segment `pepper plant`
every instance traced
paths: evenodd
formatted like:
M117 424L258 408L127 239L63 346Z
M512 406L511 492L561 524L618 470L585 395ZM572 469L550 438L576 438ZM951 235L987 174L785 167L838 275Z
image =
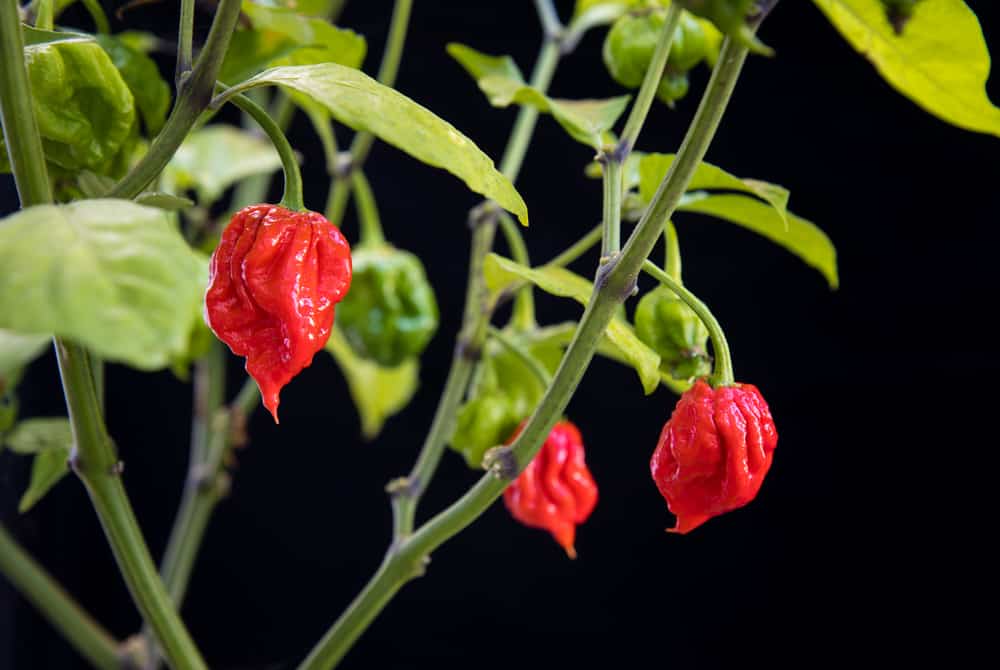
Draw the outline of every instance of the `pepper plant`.
M779 424L756 386L738 382L722 325L682 280L679 236L672 220L684 211L708 215L756 232L799 257L837 288L836 250L818 226L788 209L789 191L775 184L738 176L703 159L737 89L746 58L781 58L755 34L770 13L782 9L775 0L581 0L563 17L550 0L534 1L545 38L528 79L511 58L456 42L443 46L494 107L520 108L498 167L462 130L393 88L414 2L394 0L384 55L375 77L361 72L366 39L338 22L345 0L218 0L204 41L195 47L195 0L179 1L175 70L164 74L147 51L161 38L130 30L112 34L101 2L81 0L95 31L59 22L72 0L0 0L0 170L13 174L21 208L0 221L0 447L34 459L20 508L25 513L70 472L85 485L121 574L146 626L127 641L115 641L0 527L0 571L95 668L208 667L178 614L211 512L229 490L232 450L246 442L246 418L263 403L276 419L280 390L317 356L332 355L351 388L365 437L372 439L415 393L421 353L434 335L456 337L451 368L411 471L386 485L394 520L385 556L369 582L301 661L300 670L332 669L403 585L426 571L429 557L501 497L515 520L547 531L574 558L574 537L597 503L600 475L585 464L584 435L563 415L595 354L636 370L636 395L664 387L681 397L657 440L650 436L651 476L682 534L753 500L775 456ZM962 0L814 0L813 4L892 86L936 117L968 130L1000 136L1000 113L984 93L990 61L978 20ZM104 421L104 367L110 363L150 371L168 368L192 383L195 407L188 478L165 555L151 556L130 502L123 465ZM394 247L381 223L368 155L376 140L463 181L483 201L468 214L471 233L464 315L458 334L438 333L437 297L416 250ZM533 265L521 229L529 223L530 184L515 185L541 114L551 116L572 138L593 150L593 163L578 166L603 189L602 223L553 258ZM19 415L17 391L26 366L51 345L55 350L66 403L65 418ZM326 158L331 181L325 205L304 195L297 154L284 134L297 115L309 121ZM458 500L418 524L417 507L445 457L462 458L482 475ZM618 97L562 99L547 94L557 66L601 68L624 89ZM680 147L663 146L642 132L651 106L701 97ZM540 324L533 302L536 290L578 302L585 308L577 321ZM589 31L604 31L603 64L575 62L575 46ZM225 371L242 356L249 378L233 395ZM272 173L281 168L285 182L281 203L264 203ZM358 213L360 236L338 230L352 198ZM242 128L217 121L226 104L242 110ZM644 271L660 286L637 297L637 277ZM687 75L695 68L712 69L703 91ZM579 266L582 255L600 244L598 267ZM497 232L506 240L509 258L493 253ZM349 147L337 144L346 129L354 132ZM652 260L662 238L664 264Z

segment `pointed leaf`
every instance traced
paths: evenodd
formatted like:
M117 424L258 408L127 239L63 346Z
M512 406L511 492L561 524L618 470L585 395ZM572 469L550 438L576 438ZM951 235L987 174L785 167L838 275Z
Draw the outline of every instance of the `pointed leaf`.
M177 194L189 189L196 190L200 204L207 205L219 198L227 188L247 177L259 174L268 174L280 168L281 162L278 153L267 139L233 126L216 124L200 129L190 134L166 167L163 174L164 188Z
M419 361L413 358L394 368L387 368L357 356L339 329L335 327L325 347L334 358L347 380L350 392L360 415L363 436L370 440L378 435L387 419L405 408L418 388L419 378Z
M627 95L614 98L597 100L573 100L549 99L551 114L572 137L583 144L599 149L606 143L608 133L628 106L631 96Z
M887 19L883 4L878 0L813 0L817 6L855 49L870 60L885 80L898 91L932 114L954 125L970 130L1000 136L1000 111L988 98L985 87L990 71L990 56L979 22L971 9L961 0L923 0L916 5L914 14L901 35L897 35Z
M485 260L484 273L487 287L496 294L512 284L524 280L529 281L545 292L562 297L570 297L586 307L593 292L593 284L565 268L548 266L529 268L495 254L489 254ZM646 394L653 393L660 380L659 364L661 357L639 340L631 326L617 315L608 325L605 335L609 343L638 373Z
M688 187L688 191L709 190L737 191L757 196L770 204L783 226L787 226L787 207L790 194L788 190L780 186L762 181L750 179L741 179L712 164L703 162L698 167ZM643 156L639 164L639 180L640 196L645 203L649 203L666 175L675 158L674 154L649 153Z
M187 198L177 196L167 193L149 191L141 193L133 200L138 204L146 206L158 208L167 211L176 211L188 208L193 206L194 202Z
M46 450L58 448L70 449L72 445L72 432L67 417L52 417L50 418L34 418L21 421L4 439L6 446L16 453L24 455L29 454L36 454Z
M521 84L525 83L521 71L510 56L492 56L478 51L466 45L459 43L449 43L446 47L446 51L453 58L476 80L491 76L508 78Z
M402 94L381 84L357 70L331 63L318 65L277 67L266 71L230 89L225 96L263 85L280 85L309 96L328 109L334 118L356 130L370 132L381 140L402 150L424 163L444 169L463 180L471 190L492 200L515 215L526 225L528 220L527 207L511 182L496 169L491 159L453 126Z
M58 447L41 451L34 456L29 486L20 500L18 507L19 513L26 513L40 500L61 480L69 473L68 459L70 455L70 449L66 447Z
M27 208L0 221L0 317L0 327L25 333L54 334L80 342L102 357L144 369L165 367L172 355L184 350L196 309L203 297L207 269L191 250L165 212L124 200L81 200L65 205L44 205Z
M51 344L51 336L43 334L30 334L14 332L8 330L0 329L0 394L2 394L4 386L2 380L10 373L29 363L42 353Z
M814 224L789 212L787 227L782 226L769 206L755 199L740 195L708 195L704 197L693 197L685 199L679 206L680 210L705 214L731 222L758 233L785 248L822 273L832 288L837 288L839 283L835 248L826 234Z

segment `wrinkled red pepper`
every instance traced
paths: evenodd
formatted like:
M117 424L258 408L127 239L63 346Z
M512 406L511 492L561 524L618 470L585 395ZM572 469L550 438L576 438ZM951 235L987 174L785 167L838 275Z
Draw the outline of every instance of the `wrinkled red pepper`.
M777 433L768 405L755 386L746 384L713 388L700 379L680 398L670 418L664 426L650 463L653 479L677 520L673 532L687 533L712 517L748 504L757 494L770 467L777 441Z
M518 477L504 492L504 503L515 519L529 526L548 530L571 558L577 557L574 545L576 526L582 523L590 516L597 502L598 489L586 464L581 433L570 421L562 420L555 425L537 455ZM524 427L523 422L508 442L512 442Z
M235 354L246 357L246 370L257 382L265 405L276 421L280 389L312 361L313 356L328 340L334 319L335 304L342 299L350 287L352 267L349 244L339 230L318 213L294 211L275 205L262 204L248 207L234 214L211 258L209 284L205 301L206 322L220 340L226 343Z

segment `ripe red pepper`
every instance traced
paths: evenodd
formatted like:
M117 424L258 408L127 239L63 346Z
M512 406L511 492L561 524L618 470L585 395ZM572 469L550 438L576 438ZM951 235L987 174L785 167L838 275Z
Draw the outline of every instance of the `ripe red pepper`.
M321 215L314 212L289 210L280 206L264 204L246 207L233 215L210 262L210 279L205 301L206 322L220 340L226 343L235 354L246 357L246 370L257 382L265 405L276 421L280 389L312 361L314 354L324 346L329 337L334 319L335 304L342 299L350 287L352 266L349 244L339 230Z
M653 478L671 512L678 517L673 532L687 533L712 517L748 504L757 494L770 467L777 441L777 433L768 405L754 385L742 384L713 388L700 379L680 398L670 418L664 426L650 463Z
M576 526L582 523L590 516L597 502L598 489L585 462L584 448L580 432L570 421L562 420L555 425L537 455L519 476L504 492L504 503L514 518L528 526L547 529L572 559L576 557L574 544ZM512 442L523 428L523 422L508 442Z

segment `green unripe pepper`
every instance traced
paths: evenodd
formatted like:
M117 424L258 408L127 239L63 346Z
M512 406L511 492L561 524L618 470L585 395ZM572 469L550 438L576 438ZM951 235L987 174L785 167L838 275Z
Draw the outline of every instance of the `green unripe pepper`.
M757 53L765 55L772 55L773 51L758 39L746 21L751 12L755 7L755 0L677 0L686 9L692 13L710 20L724 33L730 36L738 43Z
M28 45L24 51L32 95L32 100L46 160L59 171L75 172L87 169L99 174L108 174L115 166L115 159L129 138L136 116L133 95L109 57L96 41L82 38ZM0 137L0 171L10 171L3 141Z
M674 36L667 64L668 70L681 73L687 72L705 59L709 46L708 38L702 24L688 12L682 12L677 29Z
M673 108L675 101L683 98L688 92L690 85L688 77L686 73L681 73L665 72L657 89L657 98L669 106Z
M439 315L435 297L420 260L413 254L385 244L371 246L360 246L352 253L353 267L351 287L347 295L337 307L336 322L357 354L386 367L394 367L411 357L420 355L437 329Z
M640 15L626 14L616 20L606 37L603 47L603 58L606 66L613 79L623 86L630 88L638 88L641 84L652 58L660 33L665 21L665 16L662 12L652 11Z
M701 319L680 299L671 290L661 286L645 294L638 304L635 315L636 336L661 356L660 369L680 381L711 374L711 359L707 353L708 331Z
M480 468L486 451L505 442L516 427L519 422L509 400L502 392L491 391L482 394L466 403L459 409L456 419L456 428L450 442L451 447L462 455L470 468Z

